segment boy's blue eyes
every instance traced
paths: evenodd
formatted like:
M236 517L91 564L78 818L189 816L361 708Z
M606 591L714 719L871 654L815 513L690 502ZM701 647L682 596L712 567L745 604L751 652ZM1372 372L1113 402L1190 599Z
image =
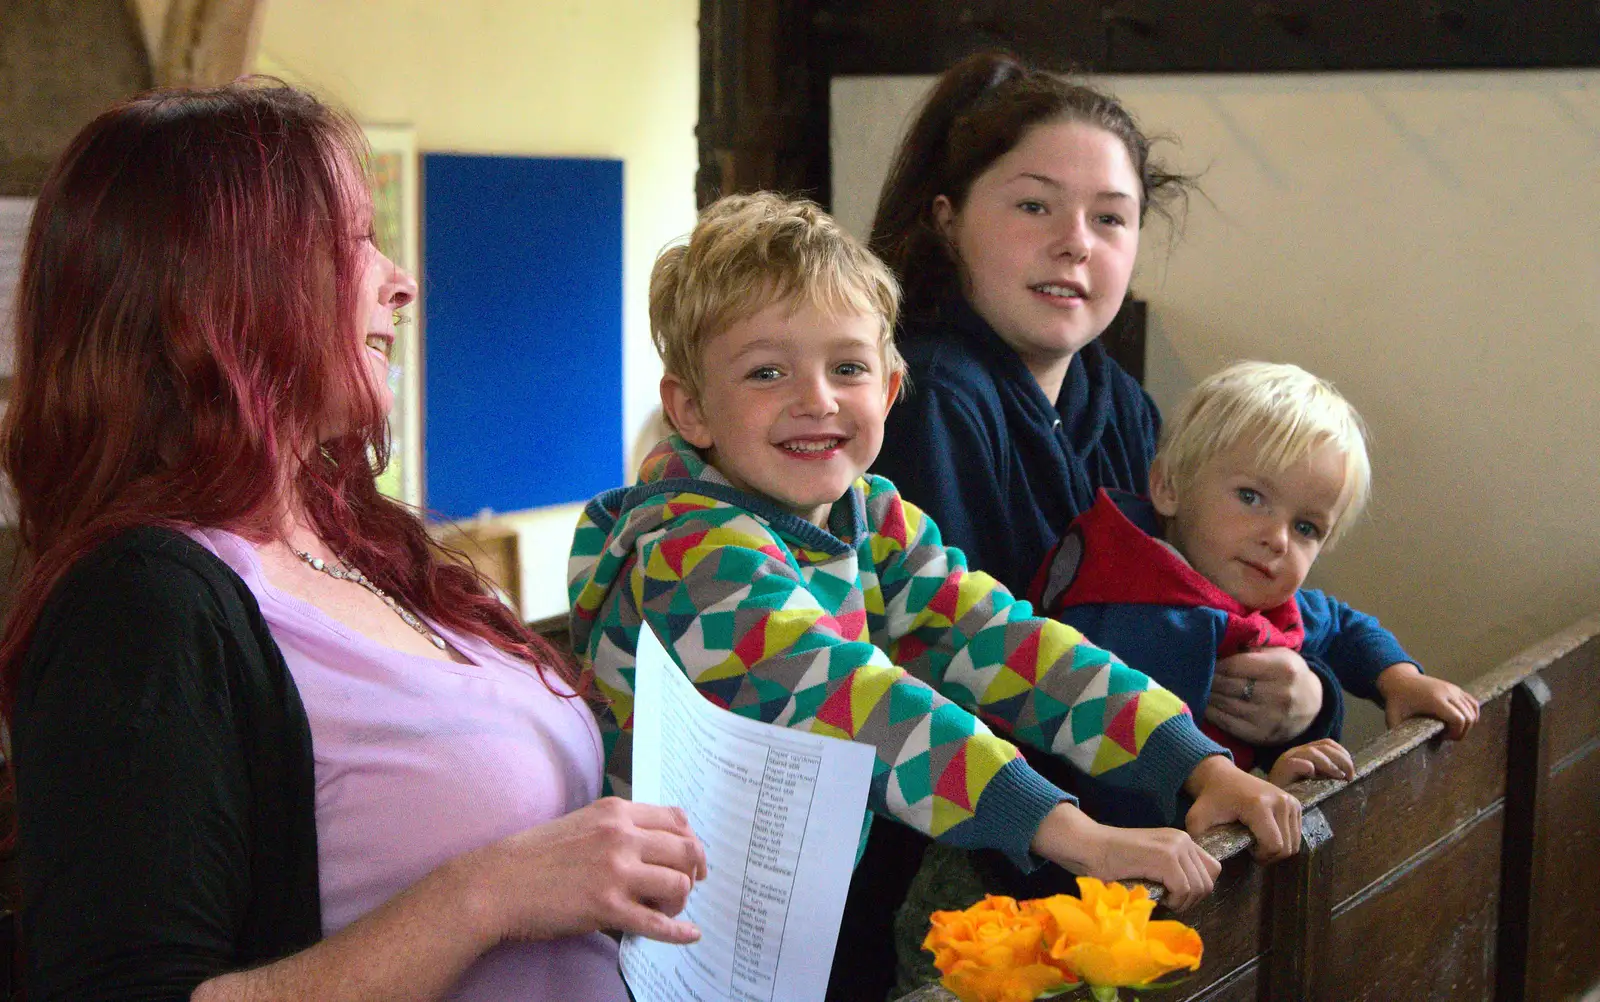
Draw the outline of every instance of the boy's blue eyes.
M1308 539L1317 540L1322 537L1322 531L1320 527L1313 523L1306 521L1300 521L1295 524L1295 530L1300 534Z
M1260 493L1250 488L1236 488L1236 494L1240 501L1247 505L1253 505L1260 502L1261 498Z
M848 378L853 378L870 375L871 370L868 365L858 362L844 362L833 367L832 372L836 375ZM755 368L748 373L746 378L753 379L757 381L768 382L781 378L784 373L779 367L767 365Z

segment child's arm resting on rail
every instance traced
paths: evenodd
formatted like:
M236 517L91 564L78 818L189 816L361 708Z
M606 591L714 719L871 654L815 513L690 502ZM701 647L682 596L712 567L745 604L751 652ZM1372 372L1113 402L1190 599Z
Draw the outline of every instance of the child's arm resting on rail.
M1238 819L1253 827L1264 852L1274 857L1298 850L1298 803L1262 780L1242 772L1197 727L1181 700L1064 624L1039 617L987 575L968 571L960 551L941 546L938 528L915 508L894 498L901 510L880 522L897 529L898 552L882 551L877 562L891 658L913 674L931 680L942 692L1023 741L1067 761L1091 780L1153 793L1167 805L1167 817L1174 817L1180 789L1198 800L1188 817L1208 819L1208 826Z

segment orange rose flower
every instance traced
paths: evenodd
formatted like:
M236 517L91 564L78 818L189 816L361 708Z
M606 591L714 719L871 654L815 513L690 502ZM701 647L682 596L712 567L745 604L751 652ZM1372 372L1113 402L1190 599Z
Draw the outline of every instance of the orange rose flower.
M1175 921L1148 921L1155 905L1143 887L1132 890L1118 883L1107 885L1094 878L1078 877L1081 898L1059 895L1027 903L1027 909L1045 917L1044 928L1050 958L1094 987L1145 987L1166 973L1179 969L1198 970L1202 953L1202 939L1194 929Z
M945 986L965 1002L1033 1002L1041 992L1076 980L1051 962L1043 928L1048 917L1031 909L1021 909L1013 898L992 895L963 911L937 911L931 917L931 927L922 947L933 953Z

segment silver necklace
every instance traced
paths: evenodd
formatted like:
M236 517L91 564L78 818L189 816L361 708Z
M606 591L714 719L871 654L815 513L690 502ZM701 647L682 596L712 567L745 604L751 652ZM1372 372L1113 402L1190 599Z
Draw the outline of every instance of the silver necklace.
M377 597L406 623L441 651L446 649L446 642L441 636L431 630L421 620L375 584L356 568L348 566L335 568L323 560L304 551L295 550L296 555L310 567L335 579L350 581L359 585Z

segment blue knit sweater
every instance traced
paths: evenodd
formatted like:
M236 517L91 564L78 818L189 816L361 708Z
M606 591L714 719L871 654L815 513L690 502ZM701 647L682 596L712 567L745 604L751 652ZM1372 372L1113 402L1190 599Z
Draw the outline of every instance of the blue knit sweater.
M963 299L948 300L931 316L906 320L898 341L907 360L910 391L888 414L884 446L873 471L893 480L903 496L929 514L941 528L945 542L962 550L972 568L988 572L1015 594L1025 594L1036 570L1072 519L1091 506L1100 487L1147 493L1147 476L1159 429L1159 413L1142 388L1093 341L1073 358L1057 401L1049 401L1021 359Z

